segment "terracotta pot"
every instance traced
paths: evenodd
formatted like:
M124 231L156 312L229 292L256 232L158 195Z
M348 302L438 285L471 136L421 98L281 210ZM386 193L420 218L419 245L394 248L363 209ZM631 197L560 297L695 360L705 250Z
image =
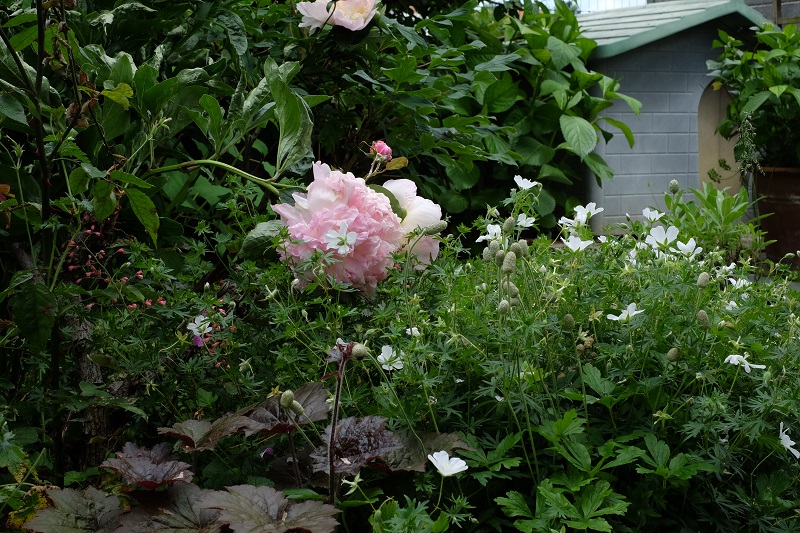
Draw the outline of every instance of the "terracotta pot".
M797 253L800 248L800 168L762 167L763 173L757 173L755 177L755 189L758 200L759 215L774 213L760 221L761 228L767 233L766 240L776 240L776 242L766 247L765 252L768 258L774 261L778 261L788 253ZM800 267L800 261L796 257L792 264L794 268Z

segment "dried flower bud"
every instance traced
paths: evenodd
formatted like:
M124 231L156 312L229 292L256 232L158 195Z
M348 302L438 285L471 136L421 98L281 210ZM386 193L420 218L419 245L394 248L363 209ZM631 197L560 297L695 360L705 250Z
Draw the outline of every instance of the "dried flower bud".
M677 194L680 190L680 185L678 181L674 179L669 182L669 184L668 189L670 194Z
M706 272L702 272L698 277L697 282L697 286L698 288L703 289L707 287L710 281L710 277L708 273Z
M447 221L441 220L437 222L426 227L423 231L423 235L431 236L439 234L447 228Z
M508 217L504 222L503 226L502 227L502 234L505 235L510 235L513 231L515 227L515 221L513 217Z
M697 312L696 317L698 323L702 329L708 329L710 326L710 321L708 315L705 310L702 309Z
M502 272L510 276L514 274L516 269L516 263L517 257L514 252L509 251L504 257L502 265Z
M498 313L503 314L507 314L510 310L510 304L506 299L502 299L498 305L497 309Z
M505 259L506 253L502 250L498 250L495 255L495 263L498 267L502 267L503 264Z
M575 320L573 316L569 313L567 313L562 319L562 325L564 329L571 330L575 327Z
M294 401L294 393L290 390L285 390L281 395L279 402L281 407L285 409L291 409L292 402Z
M678 348L674 347L667 352L666 357L667 361L671 362L675 362L678 358L679 354Z

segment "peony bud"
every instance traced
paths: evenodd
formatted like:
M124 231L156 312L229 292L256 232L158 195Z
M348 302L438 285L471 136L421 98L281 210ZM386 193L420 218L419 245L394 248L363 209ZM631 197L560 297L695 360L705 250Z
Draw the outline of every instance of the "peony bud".
M698 277L697 282L697 287L701 289L703 289L707 287L711 278L707 272L702 272Z
M382 140L373 141L373 142L370 148L370 154L374 156L379 156L386 161L390 161L392 158L392 149Z
M708 315L706 311L701 309L697 312L696 317L698 323L702 329L708 329L710 326L710 321Z
M674 179L669 182L669 187L668 189L670 194L677 194L680 190L680 185L678 181Z

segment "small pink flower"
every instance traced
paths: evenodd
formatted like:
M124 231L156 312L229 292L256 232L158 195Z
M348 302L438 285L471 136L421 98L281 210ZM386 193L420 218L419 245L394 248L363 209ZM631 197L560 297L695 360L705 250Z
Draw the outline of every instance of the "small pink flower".
M143 279L143 274L142 270L138 270L136 274L136 277L139 279Z
M166 300L162 297L160 295L156 301L156 303L157 303L163 306L167 305L166 304Z
M373 141L373 142L370 148L370 154L374 156L380 156L386 161L390 161L392 158L392 149L382 140Z
M127 307L130 309L135 309L139 306L138 305L134 303L135 304L129 304Z
M152 306L153 301L151 300L153 299L146 299L145 301L145 305L148 307Z

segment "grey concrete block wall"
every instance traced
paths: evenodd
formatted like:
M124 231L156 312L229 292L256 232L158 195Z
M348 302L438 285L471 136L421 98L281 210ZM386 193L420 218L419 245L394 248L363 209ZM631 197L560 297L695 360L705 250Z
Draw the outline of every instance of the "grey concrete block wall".
M717 58L719 51L710 47L718 32L713 24L707 24L612 58L592 62L589 67L621 81L620 91L643 102L641 112L637 118L624 103L618 103L605 112L608 117L623 121L634 131L635 146L630 148L623 135L618 134L607 144L601 140L597 151L615 171L615 178L598 187L593 176L587 179L588 201L595 201L604 211L591 219L596 232L608 225L625 222L627 213L640 220L642 208L653 206L664 210L663 197L671 180L675 178L684 189L699 187L698 164L697 113L701 95L711 79L707 74L706 60Z

